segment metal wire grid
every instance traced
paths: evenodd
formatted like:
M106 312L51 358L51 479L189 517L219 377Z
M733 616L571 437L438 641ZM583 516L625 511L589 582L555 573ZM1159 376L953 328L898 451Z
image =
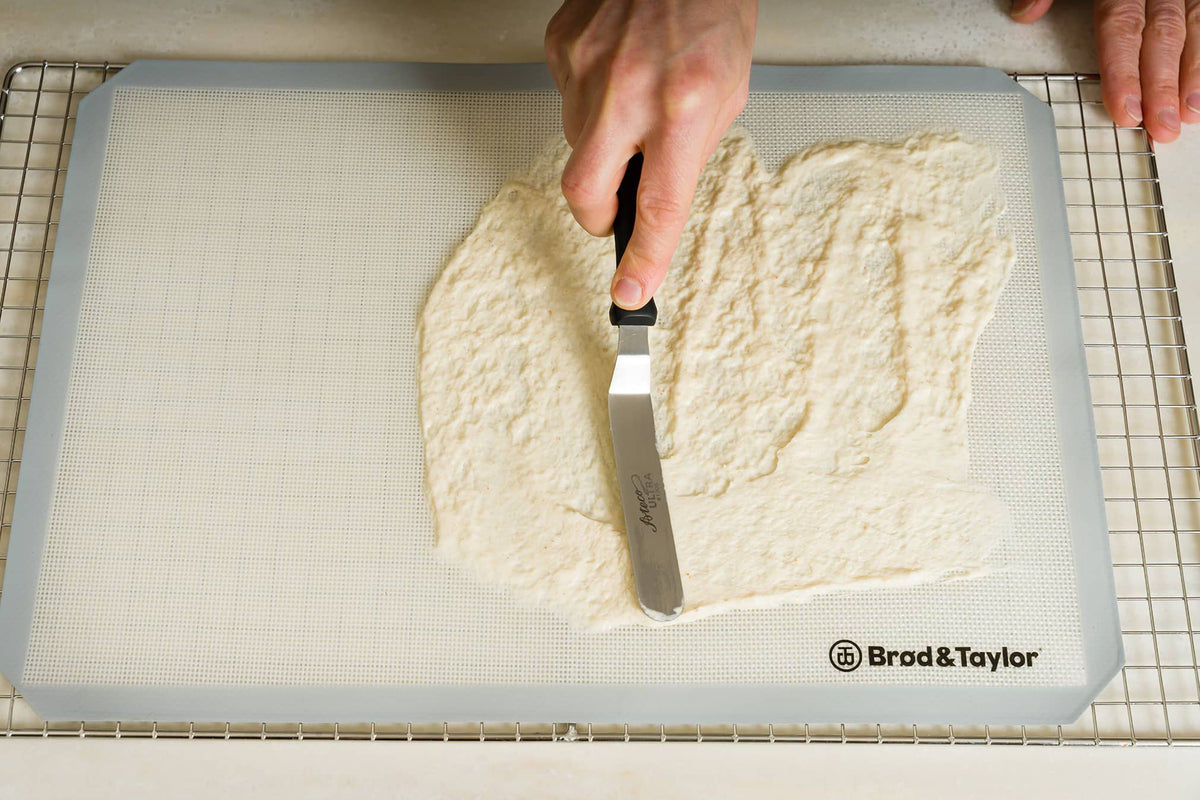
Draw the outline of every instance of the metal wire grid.
M571 723L226 724L157 722L48 723L41 720L8 681L0 676L0 716L5 736L130 738L577 741L694 741L1082 745L1200 745L1200 669L1197 658L1200 603L1200 435L1153 152L1143 129L1117 129L1102 109L1096 76L1017 74L1014 79L1052 107L1056 119L1091 380L1127 665L1076 723L1062 726L824 725L793 724L660 726ZM26 62L11 68L0 91L0 241L4 242L4 274L0 294L0 449L5 452L0 502L0 587L4 568L46 289L79 99L124 66L110 63Z

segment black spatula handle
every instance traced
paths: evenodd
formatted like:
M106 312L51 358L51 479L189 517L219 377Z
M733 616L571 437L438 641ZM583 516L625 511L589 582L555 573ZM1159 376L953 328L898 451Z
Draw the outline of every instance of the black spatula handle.
M637 153L629 160L625 173L617 193L618 207L613 226L617 264L619 265L633 232L636 215L636 202L643 161L642 153ZM657 309L652 297L642 308L634 310L625 310L612 303L610 310L610 321L613 326L631 325L654 326L657 316Z

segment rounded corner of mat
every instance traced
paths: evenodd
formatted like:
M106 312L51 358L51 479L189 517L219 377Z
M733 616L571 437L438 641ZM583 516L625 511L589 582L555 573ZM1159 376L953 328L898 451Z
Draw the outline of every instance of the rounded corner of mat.
M1111 632L1096 644L1096 651L1090 660L1087 685L1089 703L1120 673L1127 663L1124 650L1121 626L1114 606L1111 622Z
M79 100L77 115L77 126L87 125L89 121L97 113L107 119L112 106L114 92L121 86L114 82L121 73L110 80L92 89Z
M1028 125L1032 128L1039 126L1054 136L1053 142L1056 152L1058 148L1057 135L1055 130L1056 122L1053 110L1047 102L1043 100L1017 81L1009 80L1015 94L1020 96Z

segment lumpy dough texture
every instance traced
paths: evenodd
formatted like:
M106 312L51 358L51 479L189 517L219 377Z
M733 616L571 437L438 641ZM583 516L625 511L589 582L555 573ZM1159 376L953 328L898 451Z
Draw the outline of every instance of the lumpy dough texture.
M897 143L844 142L818 145L795 155L776 173L763 168L748 137L737 130L726 136L701 178L688 226L658 300L659 324L651 330L655 414L685 594L684 620L736 607L787 602L843 587L902 584L981 572L987 551L1007 522L1004 508L988 490L968 482L966 417L972 350L992 311L1013 258L1011 240L997 232L993 158L987 149L952 135L928 134ZM452 258L430 294L421 323L420 399L429 495L434 509L438 549L486 581L509 586L521 602L555 608L576 624L592 627L648 622L636 604L611 448L606 401L617 339L607 317L613 241L593 238L575 224L558 187L568 148L560 141L526 173L507 182Z

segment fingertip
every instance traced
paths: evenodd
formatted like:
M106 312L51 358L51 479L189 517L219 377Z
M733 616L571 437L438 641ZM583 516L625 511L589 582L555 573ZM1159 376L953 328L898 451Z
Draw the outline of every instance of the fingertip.
M1177 134L1181 128L1181 120L1178 111L1173 107L1168 107L1163 109L1156 115L1158 123L1166 130L1175 132Z
M610 293L613 303L626 310L635 310L640 308L646 303L643 299L645 291L641 283L636 280L618 273L615 277L610 288Z
M1136 127L1142 123L1144 115L1140 94L1136 91L1116 89L1111 89L1104 92L1104 101L1105 107L1116 125L1120 127Z
M1143 122L1144 114L1140 98L1132 96L1126 97L1122 107L1128 119L1133 121L1133 125Z
M1105 107L1116 124L1123 127L1134 127L1142 123L1146 110L1142 107L1149 104L1149 98L1143 96L1143 78L1140 59L1142 48L1146 12L1144 2L1095 2L1093 19L1095 28L1097 52L1101 77L1101 89Z
M1014 0L1010 12L1011 18L1018 23L1027 24L1035 22L1045 15L1052 5L1053 0Z
M1148 134L1156 143L1169 143L1175 141L1181 133L1178 114L1167 115L1167 119L1163 119L1163 114L1161 114L1151 120L1147 120L1145 127Z
M632 240L627 247L615 273L609 289L615 304L623 308L632 309L641 308L655 294L665 277L668 265L659 263L647 257L635 248L635 244Z
M1191 124L1192 123L1200 122L1200 89L1186 93L1181 99L1181 115L1183 122Z

